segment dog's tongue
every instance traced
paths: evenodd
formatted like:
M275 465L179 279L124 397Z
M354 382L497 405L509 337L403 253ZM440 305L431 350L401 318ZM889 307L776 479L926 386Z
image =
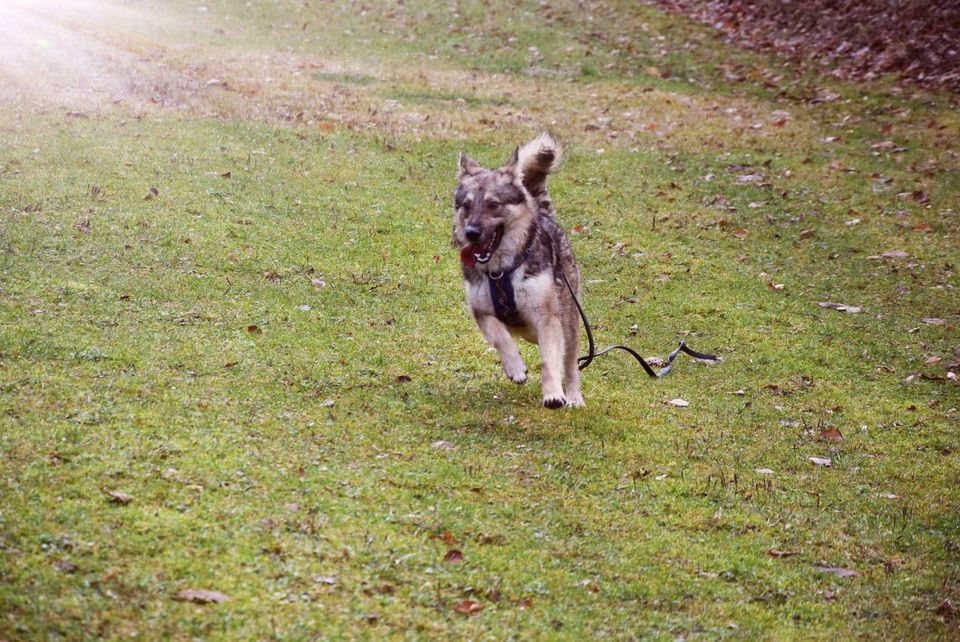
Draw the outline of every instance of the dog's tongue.
M474 245L469 244L462 248L460 255L461 262L465 265L471 267L476 264L476 260L475 253L479 251Z

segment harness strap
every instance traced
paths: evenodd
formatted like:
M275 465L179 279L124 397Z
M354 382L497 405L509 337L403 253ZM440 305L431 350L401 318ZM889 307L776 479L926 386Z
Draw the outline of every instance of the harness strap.
M495 276L489 273L487 275L491 298L496 318L508 326L522 326L523 322L516 304L512 280L512 273L526 261L532 248L528 245L518 261L510 270L504 271Z
M630 347L622 345L614 345L597 352L594 341L590 324L583 308L565 273L561 272L562 276L583 321L588 340L589 351L587 355L578 358L578 369L583 370L591 364L595 357L605 354L615 349L619 349L627 352L636 359L651 378L665 377L671 370L675 359L680 352L687 354L694 358L716 362L720 361L716 356L697 352L689 348L683 340L679 341L679 346L669 354L666 366L659 371L654 370L643 357Z

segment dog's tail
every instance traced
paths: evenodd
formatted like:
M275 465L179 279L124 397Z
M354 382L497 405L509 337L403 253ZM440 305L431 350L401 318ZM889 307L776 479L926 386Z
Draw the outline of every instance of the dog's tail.
M525 188L538 200L546 195L546 181L548 174L558 167L562 158L562 151L556 140L549 134L544 132L517 150L517 166L522 176L522 182Z

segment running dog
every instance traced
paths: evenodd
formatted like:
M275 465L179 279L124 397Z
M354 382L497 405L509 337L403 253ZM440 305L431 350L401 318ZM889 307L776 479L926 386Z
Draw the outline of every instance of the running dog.
M525 383L528 371L513 337L518 336L538 345L542 360L542 403L546 408L584 407L577 359L580 329L578 311L568 286L579 295L580 275L569 240L557 222L554 208L547 193L546 178L561 161L561 148L549 134L544 133L525 145L516 148L510 160L499 169L487 170L474 160L461 153L459 159L458 184L454 197L453 243L459 248L468 305L484 338L497 350L506 376L517 384Z

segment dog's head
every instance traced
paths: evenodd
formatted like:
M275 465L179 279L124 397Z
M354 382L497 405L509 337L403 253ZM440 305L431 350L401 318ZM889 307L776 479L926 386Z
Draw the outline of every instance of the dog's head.
M461 261L468 266L486 266L482 269L501 270L512 266L515 256L521 252L536 210L532 197L522 182L522 174L518 165L518 150L503 167L491 170L484 169L474 160L461 153L459 160L458 186L454 194L455 213L453 227L453 243L461 249Z

